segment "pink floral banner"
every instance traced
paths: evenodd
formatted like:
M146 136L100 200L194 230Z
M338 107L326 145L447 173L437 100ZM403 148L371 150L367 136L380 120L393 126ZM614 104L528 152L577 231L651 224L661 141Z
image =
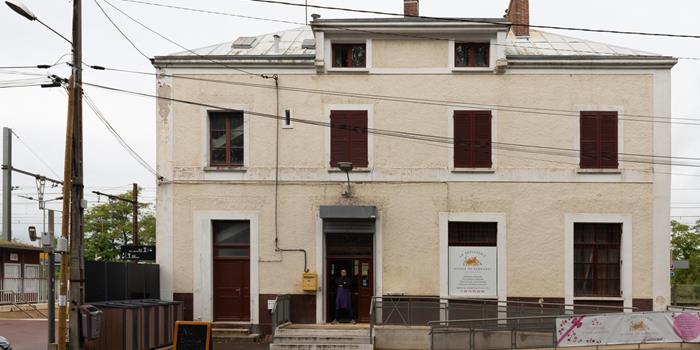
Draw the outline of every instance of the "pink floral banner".
M627 344L656 343L672 343L687 342L696 343L700 342L700 313L696 312L638 312L634 313L626 313L572 316L557 318L557 346L564 347Z

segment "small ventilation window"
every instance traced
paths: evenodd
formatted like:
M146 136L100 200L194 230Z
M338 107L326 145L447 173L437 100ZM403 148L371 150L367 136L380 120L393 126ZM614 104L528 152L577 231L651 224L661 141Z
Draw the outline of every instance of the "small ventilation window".
M293 122L292 113L291 109L285 109L284 113L284 117L283 128L287 128L288 129L293 128Z

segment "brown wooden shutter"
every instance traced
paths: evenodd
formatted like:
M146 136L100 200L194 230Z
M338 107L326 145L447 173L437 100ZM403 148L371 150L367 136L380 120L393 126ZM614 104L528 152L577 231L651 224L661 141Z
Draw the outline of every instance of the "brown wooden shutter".
M580 168L618 168L618 117L617 112L589 111L582 111L580 115Z
M492 168L491 111L454 111L454 168Z
M351 111L351 121L352 129L349 130L350 136L350 160L355 168L361 167L365 168L368 167L368 134L367 130L368 122L367 111Z
M344 111L331 111L331 128L330 132L331 136L331 146L330 163L331 167L336 167L338 162L344 161L348 161L349 157L349 146L350 142L348 130L350 127L350 116Z
M472 143L473 161L473 167L480 168L491 168L492 164L492 159L491 124L491 111L474 111L472 119L472 125L473 139Z
M453 116L454 122L454 167L456 168L469 167L471 157L469 144L470 126L471 123L468 112L464 111L455 111Z
M580 117L580 168L598 168L598 124L595 112L581 112Z
M338 162L352 162L354 168L361 168L368 167L368 137L367 126L368 124L367 111L331 111L331 154L330 165L335 168Z
M599 114L600 132L600 142L599 146L600 158L600 168L618 168L618 117L617 112L605 112Z

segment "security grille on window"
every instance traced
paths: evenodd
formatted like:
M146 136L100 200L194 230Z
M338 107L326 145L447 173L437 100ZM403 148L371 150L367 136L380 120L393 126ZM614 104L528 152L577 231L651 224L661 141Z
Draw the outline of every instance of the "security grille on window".
M342 110L344 111L333 110L330 115L331 123L330 133L331 141L331 156L330 163L331 167L337 167L338 162L351 162L354 168L359 168L368 167L368 135L367 131L368 122L367 111L359 110Z
M620 275L621 267L620 248L622 229L622 224L616 223L574 223L574 297L621 297Z
M449 246L490 246L495 247L497 244L497 222L449 222L448 227L448 242Z
M342 68L362 68L366 66L366 45L364 44L332 44L332 66Z
M455 43L455 67L489 67L489 43Z
M614 169L618 168L618 113L614 111L582 111L580 114L580 168L610 168Z
M209 112L210 138L210 165L215 166L234 166L239 167L244 165L244 127L243 112Z
M471 111L455 111L453 116L454 120L454 168L492 168L491 112L489 111Z

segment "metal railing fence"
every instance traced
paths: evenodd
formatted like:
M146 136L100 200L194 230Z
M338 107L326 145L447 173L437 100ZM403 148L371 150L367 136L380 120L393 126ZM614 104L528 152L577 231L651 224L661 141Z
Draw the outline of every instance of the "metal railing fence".
M0 280L0 305L15 304L29 304L44 303L48 301L49 289L47 280L43 278L4 278Z
M372 299L371 316L372 326L383 325L426 326L430 321L443 320L462 320L543 316L554 316L580 314L590 314L632 311L636 312L637 308L599 305L554 303L522 301L502 301L491 299L445 298L433 297L397 296L377 296Z
M696 284L674 284L671 288L671 300L674 305L700 305L700 285Z
M280 295L276 297L272 311L271 317L272 335L274 336L276 332L278 326L287 322L290 322L291 318L290 316L291 302L290 304L291 296L286 294L284 295Z

